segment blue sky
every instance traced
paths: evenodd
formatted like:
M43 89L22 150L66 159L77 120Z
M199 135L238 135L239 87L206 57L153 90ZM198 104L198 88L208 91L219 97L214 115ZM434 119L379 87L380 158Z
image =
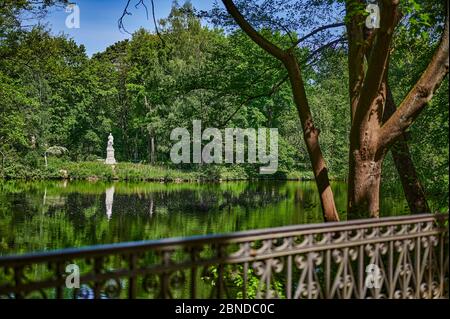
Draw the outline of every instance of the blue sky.
M68 15L63 8L56 9L51 11L43 22L47 23L51 29L53 34L58 34L63 33L74 39L79 44L84 44L88 55L101 51L110 45L116 42L130 37L130 35L118 29L118 21L128 0L72 0L72 3L76 3L80 9L80 29L70 29L66 27L65 22ZM151 5L149 0L145 2L149 10L150 20L147 20L144 8L135 9L134 5L139 0L131 0L130 11L132 15L126 17L124 23L127 30L131 33L141 27L154 31L153 23L151 16ZM157 19L168 17L173 0L154 0L155 6L155 14ZM195 8L203 10L211 9L213 2L212 0L190 0ZM179 4L183 4L185 0L178 0Z

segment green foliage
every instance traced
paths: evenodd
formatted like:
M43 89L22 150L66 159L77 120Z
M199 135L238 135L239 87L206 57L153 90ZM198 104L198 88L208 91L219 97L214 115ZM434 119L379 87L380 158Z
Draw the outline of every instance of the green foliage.
M247 274L246 299L254 299L264 297L267 289L262 282L261 278L256 275L253 269L248 269ZM234 284L236 288L241 288L236 295L237 299L243 299L243 294L242 289L244 284L244 280L243 275L244 271L242 265L237 265L238 270L232 279ZM278 279L274 279L270 285L270 293L282 299L285 298L285 288L282 280ZM264 286L264 289L261 289L261 286Z
M25 156L23 161L25 165L26 165L32 169L36 169L38 166L39 161L40 157L38 153L35 151L29 151Z
M264 281L256 275L254 270L250 267L247 271L247 282L244 283L244 269L243 265L237 263L232 271L227 271L227 268L223 273L223 279L225 283L229 282L231 287L236 291L236 299L244 299L243 292L244 284L246 289L246 299L255 299L264 297L266 293L267 288ZM201 280L214 288L218 281L219 271L217 266L210 266L206 275L201 276ZM271 294L274 294L280 298L285 298L285 292L283 280L278 278L272 280L269 288Z
M24 160L25 164L19 163L6 163L4 170L4 178L8 179L29 180L64 179L77 180L110 181L114 180L127 181L153 181L176 182L219 181L245 180L264 177L259 175L256 169L250 166L236 165L227 166L225 165L204 165L200 167L188 169L177 169L169 166L127 163L119 163L113 166L104 164L104 160L73 162L53 157L48 162L48 167L45 167L44 162L41 156L35 152L30 152ZM279 172L279 174L266 176L265 179L296 180L309 180L313 178L312 174L308 172L293 171L288 173Z

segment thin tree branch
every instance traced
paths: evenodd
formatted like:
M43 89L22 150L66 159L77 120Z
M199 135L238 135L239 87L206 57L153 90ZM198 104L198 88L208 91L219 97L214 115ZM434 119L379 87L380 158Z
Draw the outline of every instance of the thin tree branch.
M291 32L286 26L279 22L275 21L270 21L272 22L276 25L280 27L287 35L290 39L291 43L294 43L294 40L291 34Z
M119 30L122 30L129 34L131 34L132 33L128 32L124 25L123 21L124 17L131 14L132 13L128 12L128 8L130 4L131 0L127 0L127 3L123 11L121 16L118 21L118 26Z
M295 47L299 44L307 39L312 36L322 31L327 29L336 28L340 27L345 26L345 23L333 23L335 24L331 24L323 26L322 26L314 30L313 31L294 42L294 43L291 48L291 49Z
M319 53L326 49L327 48L331 47L336 44L343 42L344 42L345 38L344 37L340 37L340 38L334 40L318 48L311 53L307 58L302 61L301 62L301 63L305 63L309 61Z
M123 30L125 32L129 34L131 34L125 27L124 22L124 18L129 15L132 15L132 13L128 11L129 5L130 7L131 0L127 0L127 3L120 18L119 17L118 24L119 30ZM161 35L160 31L159 30L158 25L155 14L155 9L154 0L151 0L152 16L153 21L156 33L164 46L165 42ZM144 1L145 0L140 0L136 3L135 8L138 8L141 4L144 8L146 13L147 20L149 19L149 15L148 8Z
M144 8L146 12L146 17L148 21L149 18L148 9L145 3L144 4L144 0L139 0L139 1L135 6L136 9L138 9L138 8L141 4ZM152 2L153 4L153 1Z
M151 0L152 11L152 15L155 28L155 30L163 45L164 46L165 46L165 42L161 35L159 31L158 25L155 16L155 11L154 0Z

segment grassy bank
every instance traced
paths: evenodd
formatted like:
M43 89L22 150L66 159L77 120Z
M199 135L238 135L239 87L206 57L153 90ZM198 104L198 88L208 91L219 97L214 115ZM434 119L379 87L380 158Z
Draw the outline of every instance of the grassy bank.
M183 170L172 168L168 166L155 166L143 164L125 163L119 163L113 166L107 165L101 162L71 162L54 159L48 163L48 167L41 165L38 167L31 167L18 163L12 165L6 166L0 174L4 179L33 180L47 180L58 179L104 181L118 180L121 181L151 181L174 182L214 181L223 180L227 181L238 180L261 179L309 180L314 176L309 172L278 172L273 175L260 175L252 168L235 165L233 166L205 165L196 169Z

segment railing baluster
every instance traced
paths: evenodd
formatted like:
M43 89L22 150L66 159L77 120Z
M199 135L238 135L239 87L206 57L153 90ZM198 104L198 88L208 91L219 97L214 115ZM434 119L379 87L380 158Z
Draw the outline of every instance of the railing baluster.
M433 269L433 244L431 238L432 237L428 237L428 246L429 250L428 257L428 299L431 299L432 297L432 289Z
M103 259L100 257L96 257L98 258L94 258L94 273L96 278L94 280L94 299L100 299L100 295L102 286L102 282L99 282L98 278L97 276L101 274L103 265Z
M269 299L271 295L270 283L272 272L272 264L271 266L272 259L266 259L265 266L266 278L265 276L266 294L265 292L266 299Z
M242 290L243 299L247 299L247 295L248 277L248 273L249 267L248 262L245 262L243 268L243 292Z
M286 297L287 299L291 299L292 297L292 255L290 255L286 257L286 271L287 275L286 284Z
M360 244L359 248L358 265L358 288L359 294L358 298L362 300L365 296L364 290L365 280L365 275L364 255L365 257L364 250L364 246Z
M382 259L382 255L381 250L382 248L378 242L375 247L376 247L375 249L376 259L375 264L378 265L380 263ZM379 299L380 295L380 289L376 287L374 287L375 293L375 299Z
M329 249L326 250L326 255L325 274L325 298L328 299L330 298L331 290L331 250Z
M20 287L22 284L22 277L23 267L21 266L17 267L14 267L14 283L16 287ZM21 292L20 291L16 291L15 296L16 299L23 299L23 296Z
M195 247L191 247L190 253L190 257L192 265L191 270L191 280L190 284L191 288L190 292L191 296L191 299L196 299L196 295L197 277L197 269L196 264L197 258L197 248Z
M308 299L311 299L311 295L313 287L312 288L313 281L313 277L312 277L314 269L314 263L311 257L312 257L312 253L311 252L307 254L307 267L308 271L307 275L308 285Z
M421 263L421 252L420 237L416 237L415 252L415 273L416 279L415 296L416 298L420 298L421 275L421 271L420 267ZM419 229L420 232L420 227Z
M439 275L440 273L439 280L439 286L440 296L438 297L443 297L444 293L445 285L445 278L444 259L444 249L445 243L444 238L445 234L441 234L439 237L439 248L440 252L439 271Z
M217 256L219 261L218 270L218 280L217 295L217 299L221 299L222 294L223 282L223 263L222 258L223 256L222 245L219 244L216 249L218 250L217 252Z
M402 263L403 270L404 272L402 278L401 276L402 284L402 293L403 299L405 299L407 292L407 272L406 274L407 268L407 249L408 249L407 245L406 240L403 240L403 249L401 253Z
M170 278L170 274L168 271L164 271L161 275L161 289L160 298L165 299L169 299L171 298L169 276ZM169 266L170 262L170 252L166 250L164 251L163 252L163 263L165 267Z
M132 253L129 256L130 271L129 282L129 288L128 295L130 299L135 299L137 294L137 277L136 273L137 265L137 258L136 254Z
M388 294L388 298L392 299L394 295L395 289L395 284L393 283L394 277L394 242L390 240L389 245L389 253L388 270L388 274L389 278L387 281ZM393 227L393 231L394 233L394 229Z
M59 279L57 280L63 281L63 277L62 274L63 272L62 263L57 262L55 267L56 275L56 277ZM63 297L63 288L62 284L59 284L56 288L56 298L58 299L62 299Z

